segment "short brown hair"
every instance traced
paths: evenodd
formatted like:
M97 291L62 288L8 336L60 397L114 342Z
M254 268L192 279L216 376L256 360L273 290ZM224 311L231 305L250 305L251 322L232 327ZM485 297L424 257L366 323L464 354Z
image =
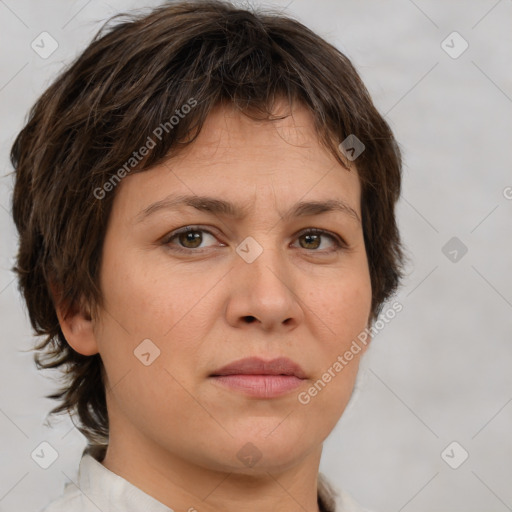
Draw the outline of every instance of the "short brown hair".
M71 306L85 300L96 312L103 302L98 278L105 232L115 193L115 182L129 171L144 172L195 139L210 111L224 101L247 115L272 120L272 108L278 97L299 102L311 111L319 139L343 166L349 167L338 146L348 135L354 135L366 146L356 163L361 186L362 222L372 288L371 322L376 319L387 299L395 292L402 277L403 256L394 210L401 188L401 153L389 126L375 108L369 94L349 59L334 47L297 21L271 11L245 10L221 0L191 1L163 5L144 15L118 15L105 24L82 54L57 77L32 108L27 123L15 140L10 155L15 171L13 217L20 236L15 270L35 333L45 338L35 347L37 368L64 367L67 385L49 397L61 401L50 413L67 411L78 414L80 430L92 444L108 443L108 422L101 355L83 356L72 349L64 337L57 318L54 299ZM132 161L134 151L155 138L156 127L161 127L157 144L139 160ZM170 119L192 100L196 103L176 124ZM57 298L51 294L50 282L60 291Z

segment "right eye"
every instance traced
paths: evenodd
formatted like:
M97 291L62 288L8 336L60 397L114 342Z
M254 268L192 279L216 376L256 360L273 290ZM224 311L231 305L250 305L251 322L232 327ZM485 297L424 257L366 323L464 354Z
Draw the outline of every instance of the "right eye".
M167 246L172 250L180 252L197 252L205 248L199 246L204 242L205 236L201 233L206 233L210 237L215 238L213 234L210 231L199 226L187 226L172 232L163 239L162 243ZM172 242L176 240L177 244Z

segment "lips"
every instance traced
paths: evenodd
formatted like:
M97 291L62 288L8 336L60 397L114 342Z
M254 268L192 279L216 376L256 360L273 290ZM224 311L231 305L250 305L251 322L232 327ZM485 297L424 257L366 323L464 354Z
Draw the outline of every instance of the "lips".
M210 377L213 384L231 392L235 392L254 399L273 399L287 395L304 385L306 374L300 366L288 358L279 358L267 361L257 358L245 358L231 363L213 372Z
M287 358L282 357L267 361L255 357L251 357L235 361L211 373L211 377L231 375L270 375L277 376L281 375L288 376L293 376L301 379L305 379L306 375L303 369L295 362Z

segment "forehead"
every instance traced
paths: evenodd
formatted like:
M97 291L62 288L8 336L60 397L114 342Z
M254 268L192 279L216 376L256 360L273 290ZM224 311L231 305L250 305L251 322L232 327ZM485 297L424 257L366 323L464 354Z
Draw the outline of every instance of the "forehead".
M343 200L359 214L360 187L356 167L348 170L341 165L327 148L322 145L315 130L313 115L303 105L295 105L292 110L287 103L277 103L273 113L281 118L270 120L255 120L227 106L218 106L209 114L197 139L163 163L153 168L127 177L117 191L116 203L121 208L142 211L156 201L162 201L171 194L182 195L213 196L247 206L246 212L259 204L266 209L271 208L279 211L299 202L319 200Z
M283 159L289 161L295 159L315 162L319 165L333 165L336 161L332 154L319 141L315 128L313 114L299 102L292 106L283 100L278 100L274 106L271 119L256 119L247 115L228 105L217 105L206 119L200 134L195 142L178 153L170 161L179 162L185 160L194 160L213 165L222 163L223 159L240 159L250 163L248 157L253 156L268 164L270 159L265 159L265 152L270 152L277 167Z

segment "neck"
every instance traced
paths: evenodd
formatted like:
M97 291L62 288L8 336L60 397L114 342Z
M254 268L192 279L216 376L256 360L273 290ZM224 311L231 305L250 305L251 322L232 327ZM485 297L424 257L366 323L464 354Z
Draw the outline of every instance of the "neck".
M319 512L317 480L322 446L306 455L290 467L279 468L257 464L252 468L243 472L238 468L207 467L203 464L196 464L184 459L125 430L120 438L111 430L110 443L102 463L106 468L124 478L174 511L201 512L259 512L263 510L271 512Z

